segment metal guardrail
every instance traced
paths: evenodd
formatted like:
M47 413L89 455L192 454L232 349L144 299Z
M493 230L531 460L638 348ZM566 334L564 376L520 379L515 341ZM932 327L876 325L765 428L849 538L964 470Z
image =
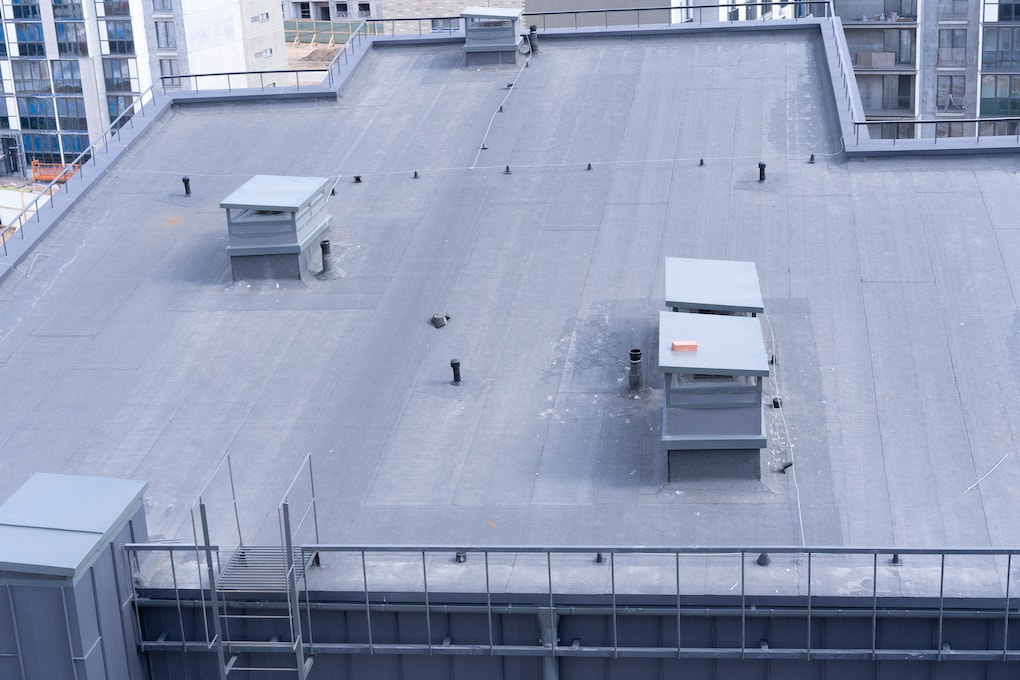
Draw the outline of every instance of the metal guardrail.
M552 28L570 28L570 22L560 22L560 18L571 17L574 30L597 28L609 29L613 26L631 25L641 27L665 23L696 23L763 22L780 19L821 18L831 18L833 14L831 0L824 0L817 2L804 1L784 2L710 3L681 6L676 5L584 10L568 10L527 13L528 23L532 23L544 30ZM660 15L665 12L670 19L666 22L657 22L642 21L642 16L646 17L650 14ZM747 12L753 8L755 16L749 19ZM624 24L631 16L634 23ZM727 18L723 13L729 14L734 18Z
M9 222L0 226L0 240L4 256L8 256L7 242L13 232L19 234L21 239L25 240L25 226L31 221L33 214L36 221L41 223L40 201L51 198L59 189L59 185L63 185L65 193L69 192L71 181L83 180L88 173L87 169L89 160L95 167L99 151L109 150L109 145L112 141L120 139L122 128L126 126L134 127L133 117L137 114L145 116L147 107L154 107L158 84L154 84L132 100L132 105L120 113L98 138L76 157L52 180L44 187L43 191L32 200ZM54 207L51 200L50 205Z
M562 655L730 658L797 658L890 659L1019 660L1020 652L1010 641L1010 627L1019 617L1011 587L1020 574L1013 566L1020 549L825 547L518 546L304 545L300 562L308 565L318 555L332 574L346 575L344 585L318 589L333 591L326 599L311 595L309 583L316 569L292 575L299 610L290 617L298 627L295 638L307 640L311 651L338 653L405 653ZM564 643L506 646L493 632L497 615L604 616L610 628L609 644L576 646ZM211 651L217 640L206 631L206 640L188 642L184 609L211 606L209 598L175 588L174 598L140 596L136 578L135 606L177 607L181 637L174 644L139 638L147 650ZM739 639L719 647L687 646L681 633L685 620L716 615L739 623ZM632 617L655 616L677 629L676 646L653 648L622 642L616 627ZM488 623L488 642L433 642L432 630L441 628L439 619L457 611L485 616ZM372 638L373 614L388 616L400 610L420 614L421 644L393 643ZM772 649L760 647L752 620L792 616L806 620L803 640ZM813 636L812 618L855 620L870 628L871 646L841 647L840 640L818 641ZM924 618L934 633L929 646L891 649L880 640L882 622ZM363 615L367 640L342 642L323 629L316 635L313 613L331 610ZM981 649L949 650L943 642L945 622L977 619L995 624ZM912 594L878 584L882 578L889 584L926 583L927 591ZM838 592L854 577L872 584L853 594ZM732 586L719 593L703 587L706 574ZM975 572L995 575L986 591L975 590ZM449 585L467 582L470 568L478 588L450 590ZM294 603L282 600L261 601L259 607L281 609ZM783 578L794 584L794 595L775 594ZM159 546L125 545L129 555ZM634 586L635 574L643 564L644 589ZM220 607L245 607L245 602L221 602ZM394 582L394 575L407 577L403 585ZM243 639L225 642L244 648ZM349 587L351 580L362 582L360 588ZM586 580L600 586L582 588ZM202 546L187 547L199 555ZM704 600L721 594L725 600Z
M284 39L287 44L322 44L332 47L336 45L346 43L359 27L364 23L364 19L348 20L320 21L310 20L284 20Z
M1020 117L992 117L970 118L954 117L952 118L923 120L907 118L870 121L855 121L855 139L859 144L860 129L864 128L869 130L874 127L893 126L894 132L894 137L890 139L877 139L873 141L890 141L894 147L897 142L908 140L931 140L932 145L937 145L940 140L962 139L959 137L938 137L938 126L942 125L957 124L974 125L974 133L965 136L974 138L976 144L980 144L982 139L1012 137L1020 146ZM982 134L982 126L996 123L1004 123L1013 125L1017 131L1013 134L1006 135L996 134ZM923 133L927 127L935 134L928 135L917 134L907 137L900 137L899 132L904 126L916 126L918 132Z
M525 12L523 26L534 25L540 30L545 31L555 28L581 30L594 28L667 26L677 23L702 23L763 22L775 19L800 19L810 15L816 18L825 18L833 16L831 0L817 1L695 4L684 6L660 5L632 8L618 8ZM443 34L458 32L447 29L433 30L436 21L442 26L457 25L462 31L461 16L370 18L365 21L371 27L384 27L371 29L370 34L385 36ZM721 13L729 10L742 18L738 20L724 18ZM752 8L755 16L752 20L745 17ZM674 21L679 15L680 21Z

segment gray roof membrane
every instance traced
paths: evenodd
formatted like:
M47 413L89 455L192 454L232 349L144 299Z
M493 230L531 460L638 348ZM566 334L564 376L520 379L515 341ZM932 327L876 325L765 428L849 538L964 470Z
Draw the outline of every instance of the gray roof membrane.
M151 536L193 538L192 504L201 492L213 519L213 540L229 546L234 524L225 456L229 454L244 542L279 543L277 506L308 455L312 457L320 538L322 542L493 545L778 545L1017 546L1020 333L1014 287L1020 277L1020 162L1013 156L843 161L833 97L817 30L545 41L527 68L466 68L459 45L374 49L337 100L177 106L151 127L0 287L0 379L6 399L0 425L1 499L38 471L148 479L146 505ZM669 482L661 443L662 375L646 360L644 389L628 389L628 350L657 348L666 256L754 262L766 311L758 317L765 353L775 355L763 398L783 397L783 409L766 409L769 447L761 452L762 480L731 479L708 470L699 478ZM254 175L342 177L327 208L338 279L297 282L231 281L221 200ZM308 480L302 475L288 497L296 508L308 502ZM451 385L451 358L461 360L463 385ZM428 322L438 312L452 317L442 329ZM193 194L184 197L180 177L190 176ZM767 162L767 180L758 182L758 162ZM310 543L307 521L296 540Z

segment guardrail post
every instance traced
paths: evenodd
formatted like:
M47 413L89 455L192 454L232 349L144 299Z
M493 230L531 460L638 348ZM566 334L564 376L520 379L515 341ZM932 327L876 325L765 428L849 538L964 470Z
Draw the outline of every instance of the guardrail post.
M207 574L211 605L213 610L212 614L214 629L219 676L221 680L226 680L226 660L224 654L224 641L222 635L218 600L215 583L215 572L213 566L207 515L204 502L200 502L199 506L205 551Z
M1003 661L1008 660L1008 646L1010 599L1010 590L1012 574L1012 552L1007 557L1006 585L1004 609L1003 634Z

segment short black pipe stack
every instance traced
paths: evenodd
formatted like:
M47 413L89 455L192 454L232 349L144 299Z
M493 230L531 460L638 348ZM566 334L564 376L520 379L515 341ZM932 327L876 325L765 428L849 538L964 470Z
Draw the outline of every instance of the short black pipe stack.
M642 349L630 349L630 364L629 385L632 390L640 390L643 384L642 365Z

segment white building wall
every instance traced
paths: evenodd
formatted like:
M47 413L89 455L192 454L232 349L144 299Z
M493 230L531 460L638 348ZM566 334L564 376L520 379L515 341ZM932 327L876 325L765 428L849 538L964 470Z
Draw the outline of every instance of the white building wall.
M181 16L187 41L187 58L190 74L246 71L246 63L243 36L240 24L240 10L238 0L181 0Z
M260 71L287 68L286 48L283 29L283 16L279 0L241 0L241 21L247 69Z

